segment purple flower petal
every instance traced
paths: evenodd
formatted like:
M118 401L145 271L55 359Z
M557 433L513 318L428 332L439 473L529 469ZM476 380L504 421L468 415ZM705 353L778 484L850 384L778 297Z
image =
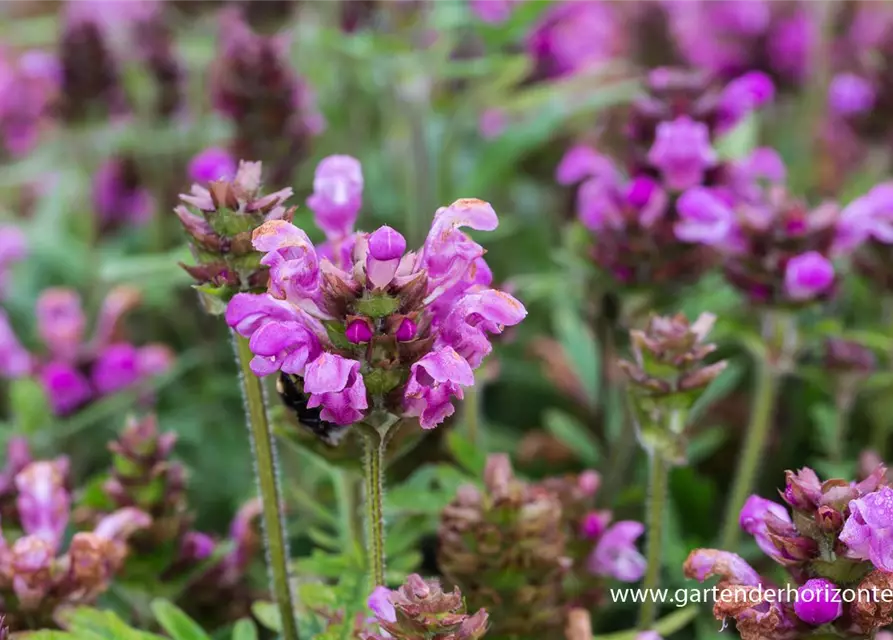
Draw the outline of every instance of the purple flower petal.
M643 576L647 563L636 547L635 542L644 532L644 525L634 521L622 521L614 524L600 538L589 559L588 570L597 575L609 576L625 582L635 582Z
M189 163L188 173L193 182L206 183L217 180L232 180L235 176L237 169L236 161L230 152L225 149L217 147L211 147L197 154Z
M657 127L655 141L648 154L648 161L660 170L665 184L669 190L682 191L700 184L703 180L705 172L717 163L717 155L711 145L709 130L705 124L693 120L687 116L681 116L672 121L660 123Z
M304 381L304 391L311 394L308 407L322 407L321 419L346 426L362 419L368 406L368 402L363 377L360 373L360 363L337 355L323 353L307 366Z
M472 386L475 380L473 372L467 361L450 347L445 347L427 354L410 367L411 374L404 391L404 407L408 416L419 416L421 426L426 429L434 428L455 411L451 403L452 397L463 398L461 386Z
M570 148L563 157L556 171L556 181L562 185L571 185L591 177L598 177L617 178L617 171L612 162L589 146L580 144Z
M360 162L353 157L344 155L333 155L322 160L317 167L314 178L314 193L307 199L307 204L315 214L317 225L331 238L344 237L352 231L362 203L364 181Z

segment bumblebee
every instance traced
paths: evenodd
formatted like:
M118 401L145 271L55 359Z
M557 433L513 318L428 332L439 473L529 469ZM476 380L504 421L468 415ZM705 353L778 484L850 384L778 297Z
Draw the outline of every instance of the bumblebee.
M277 391L284 405L294 412L298 422L326 444L333 447L338 445L349 430L342 426L321 419L321 407L311 408L307 406L309 397L304 393L300 379L280 371L276 386Z

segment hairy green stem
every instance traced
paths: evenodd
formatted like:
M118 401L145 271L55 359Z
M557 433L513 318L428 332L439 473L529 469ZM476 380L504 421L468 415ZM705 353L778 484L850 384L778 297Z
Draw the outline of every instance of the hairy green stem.
M651 630L657 617L658 609L658 600L649 596L659 586L662 567L663 541L668 502L668 487L669 463L660 451L651 451L649 458L649 498L647 516L647 548L646 555L647 565L642 587L646 597L639 612L638 629L642 631Z
M383 508L384 478L384 440L378 430L373 426L361 423L362 433L365 440L365 462L364 466L365 482L365 509L367 525L367 538L366 542L368 565L373 588L385 584L385 542Z
M738 465L729 498L723 526L720 548L731 551L735 551L740 533L739 516L741 508L752 490L759 467L763 457L772 421L773 412L780 381L780 373L772 363L764 360L758 363L754 402L750 422L745 436L744 449Z
M288 562L288 552L283 514L282 493L278 476L278 460L273 437L267 414L263 387L260 379L254 375L249 366L253 356L246 338L233 334L236 352L240 367L242 388L248 423L256 479L262 503L264 538L271 591L275 598L280 614L283 640L298 640L299 636L294 613L294 604L289 577Z

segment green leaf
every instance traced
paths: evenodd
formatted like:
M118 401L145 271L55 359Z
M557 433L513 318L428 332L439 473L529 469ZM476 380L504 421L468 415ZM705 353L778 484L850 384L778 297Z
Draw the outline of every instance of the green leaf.
M258 632L254 621L248 618L244 618L237 621L234 626L231 638L234 640L257 640L258 636Z
M571 366L583 390L586 394L591 408L596 407L600 396L600 350L592 331L574 308L567 304L560 304L554 312L553 319L556 335Z
M574 452L582 462L588 466L594 466L598 464L601 458L598 444L588 431L584 425L571 415L557 409L550 409L545 412L543 419L545 428L554 436Z
M251 611L255 618L266 628L273 631L281 633L282 629L281 620L278 609L275 603L264 601L257 601L252 604Z
M714 145L720 158L724 160L739 160L749 155L757 147L759 132L759 122L755 112L751 112L729 132L719 138Z
M471 477L449 464L428 464L417 469L412 475L399 485L388 490L385 508L386 514L415 515L437 515L454 497L460 485L475 481ZM419 500L419 495L424 495L426 500ZM388 535L389 542L394 533Z
M201 627L184 612L169 601L157 599L151 603L151 608L161 627L175 640L210 640L209 636L203 631Z
M49 403L43 390L39 383L29 377L10 381L10 405L13 421L19 431L26 434L31 434L37 432L43 427L52 423L53 417Z
M834 450L838 417L837 412L832 404L819 404L810 408L809 413L819 438L818 439L823 451L830 452Z
M464 435L457 431L453 430L447 434L447 445L448 449L458 464L476 477L481 477L486 463L486 452L467 439Z
M699 433L692 438L688 444L686 458L689 465L693 465L708 458L713 453L717 451L728 438L728 432L726 428L719 426L707 429Z

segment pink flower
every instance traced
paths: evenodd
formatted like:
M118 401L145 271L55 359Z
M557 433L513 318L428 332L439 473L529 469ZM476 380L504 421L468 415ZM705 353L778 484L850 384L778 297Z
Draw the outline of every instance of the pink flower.
M718 197L708 188L696 187L686 191L677 202L678 221L675 226L676 237L685 242L699 243L719 247L727 247L736 225L735 214L730 206Z
M280 370L286 373L304 375L307 364L319 355L321 349L318 338L302 323L294 321L270 321L260 326L250 337L249 346L255 355L250 364L251 369L257 376L265 376Z
M550 77L562 76L582 72L607 62L626 51L629 45L629 38L615 4L598 0L562 0L549 7L544 16L534 27L527 39L527 50L543 74Z
M563 157L556 171L556 181L562 185L570 185L591 177L597 177L616 178L617 171L611 161L587 145L580 144L570 148Z
M40 367L40 380L45 393L56 415L64 416L74 412L93 398L94 393L86 377L68 363L52 361Z
M469 0L469 6L472 12L482 21L487 23L496 24L507 21L511 16L516 5L524 0Z
M59 549L67 525L70 513L70 496L65 487L65 477L68 471L68 464L64 458L57 461L40 461L31 463L16 476L15 482L18 493L16 504L20 522L26 535L36 536L50 544L53 550Z
M872 82L858 75L850 73L842 73L837 75L832 79L828 91L829 106L835 114L845 117L855 116L868 112L874 106L876 99L876 89Z
M225 149L217 147L211 147L197 154L190 162L188 170L190 179L195 182L206 183L219 179L232 180L235 176L237 168L236 161L230 152Z
M432 428L454 413L452 397L463 398L462 387L474 385L474 375L470 364L452 348L447 347L428 354L410 367L411 375L405 390L405 404L408 415L420 416L420 423L423 428Z
M37 330L41 339L53 356L65 360L71 360L75 358L81 346L86 328L86 318L83 312L79 295L73 290L60 288L46 289L39 297L36 304Z
M711 145L709 130L705 124L693 120L687 116L681 116L672 121L662 122L657 126L655 141L648 154L648 161L660 170L665 184L670 190L681 191L702 183L706 171L717 164L717 155Z
M635 546L635 542L644 532L644 525L634 521L622 521L614 524L601 536L589 559L589 569L593 574L612 577L623 582L635 582L643 576L646 566L646 562Z
M799 301L812 299L827 291L834 283L835 276L833 266L829 260L816 251L812 251L790 258L785 269L785 292L791 299Z
M783 555L769 537L767 523L767 518L773 518L784 523L791 524L791 518L786 508L779 504L752 494L745 503L740 514L739 521L742 529L753 536L761 550L767 555L773 558L779 558Z
M307 204L315 214L317 225L331 238L342 238L350 233L356 221L362 202L364 181L360 163L354 157L343 155L332 155L320 162L316 169L313 186L315 192L307 199Z
M885 486L863 497L849 502L850 514L838 538L848 547L850 557L861 560L870 560L875 567L887 572L893 572L893 488Z
M506 326L512 326L520 323L527 313L523 305L513 297L506 293L495 289L490 289L477 293L470 293L460 298L443 321L438 344L448 345L464 358L474 368L478 368L492 348L487 334L500 334Z
M349 425L362 419L368 406L365 383L360 372L360 363L337 355L323 353L307 366L304 378L304 392L312 394L308 404L308 408L322 407L321 419L341 425Z

